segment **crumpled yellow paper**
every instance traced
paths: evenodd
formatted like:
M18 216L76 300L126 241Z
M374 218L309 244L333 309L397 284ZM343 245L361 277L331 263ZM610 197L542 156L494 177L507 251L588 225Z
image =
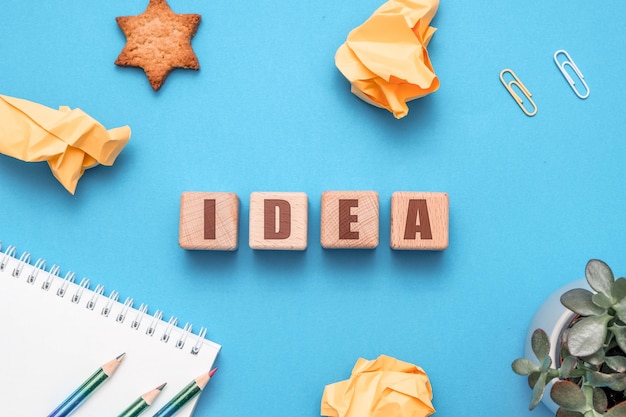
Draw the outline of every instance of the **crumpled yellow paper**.
M439 80L435 74L426 48L436 29L429 26L438 8L439 0L391 0L384 4L364 23L350 32L345 43L337 51L335 57L336 66L351 83L351 91L365 102L389 110L399 119L408 114L407 101L422 97L437 90L439 86Z
M23 99L0 95L0 153L28 162L47 161L54 176L70 193L74 194L78 181L86 170L100 164L111 166L130 138L131 132L129 127L125 126L108 130L95 120L81 110L62 106L57 110Z
M428 376L420 367L382 354L375 360L358 359L353 369L350 379L327 385L324 390L321 407L321 415L332 417L425 417L435 412L432 403L432 389Z

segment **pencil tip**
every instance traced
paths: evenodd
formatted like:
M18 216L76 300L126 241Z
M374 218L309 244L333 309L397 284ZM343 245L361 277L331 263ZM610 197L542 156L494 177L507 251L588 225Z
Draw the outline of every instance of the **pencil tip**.
M125 356L125 353L124 353L106 363L102 365L102 369L105 373L107 376L111 376L116 370L120 365Z
M149 392L147 392L141 396L148 405L151 405L160 394L163 388L166 384L167 383L164 383Z
M209 377L212 377L218 369L217 367L215 368L209 372Z

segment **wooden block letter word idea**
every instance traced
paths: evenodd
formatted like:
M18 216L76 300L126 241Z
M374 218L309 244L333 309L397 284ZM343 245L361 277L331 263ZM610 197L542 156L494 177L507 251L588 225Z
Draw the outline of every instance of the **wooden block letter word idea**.
M399 250L445 250L448 246L449 216L449 201L447 193L427 192L394 192L391 198L391 231L390 244L392 249Z
M372 249L377 247L379 240L379 202L378 193L371 191L327 191L322 194L321 207L321 245L325 248L367 248Z
M179 237L179 245L185 249L214 250L223 250L232 251L237 249L238 243L238 221L239 201L236 194L224 192L184 192L181 196Z
M303 250L307 249L308 229L308 196L302 192L253 192L250 197L249 245L252 249L265 250Z

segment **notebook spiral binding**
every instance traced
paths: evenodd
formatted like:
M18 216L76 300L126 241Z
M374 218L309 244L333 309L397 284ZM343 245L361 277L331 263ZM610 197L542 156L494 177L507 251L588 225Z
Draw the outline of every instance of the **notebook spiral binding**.
M183 328L177 327L178 319L172 316L167 322L163 321L163 314L162 310L156 310L151 317L148 313L148 305L143 303L137 308L133 308L134 299L129 297L122 303L119 300L119 292L113 290L108 296L104 296L104 286L99 284L91 291L90 286L90 280L85 277L77 285L75 272L68 271L64 277L60 277L60 266L54 265L46 272L46 261L40 258L31 266L31 253L23 252L19 258L16 257L17 251L16 246L8 245L2 254L2 243L0 240L0 272L9 271L11 276L19 280L26 272L25 283L32 285L41 284L41 291L49 291L52 287L57 288L54 294L60 298L67 299L72 303L79 304L84 301L84 307L108 318L115 310L114 320L121 325L128 322L131 328L139 332L146 323L145 334L150 337L154 337L160 324L165 322L165 328L156 336L161 342L169 343L173 332L176 328L177 337L175 339L174 347L181 350L188 346L188 338L193 344L189 351L192 355L198 355L205 339L207 329L202 327L197 335L193 334L191 324L186 323Z

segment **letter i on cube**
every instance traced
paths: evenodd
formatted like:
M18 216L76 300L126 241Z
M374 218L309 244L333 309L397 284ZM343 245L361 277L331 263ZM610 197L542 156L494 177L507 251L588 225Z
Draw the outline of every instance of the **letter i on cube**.
M185 249L208 250L218 250L235 251L238 246L238 221L239 201L236 194L225 192L186 192L181 195L179 233L179 245Z

